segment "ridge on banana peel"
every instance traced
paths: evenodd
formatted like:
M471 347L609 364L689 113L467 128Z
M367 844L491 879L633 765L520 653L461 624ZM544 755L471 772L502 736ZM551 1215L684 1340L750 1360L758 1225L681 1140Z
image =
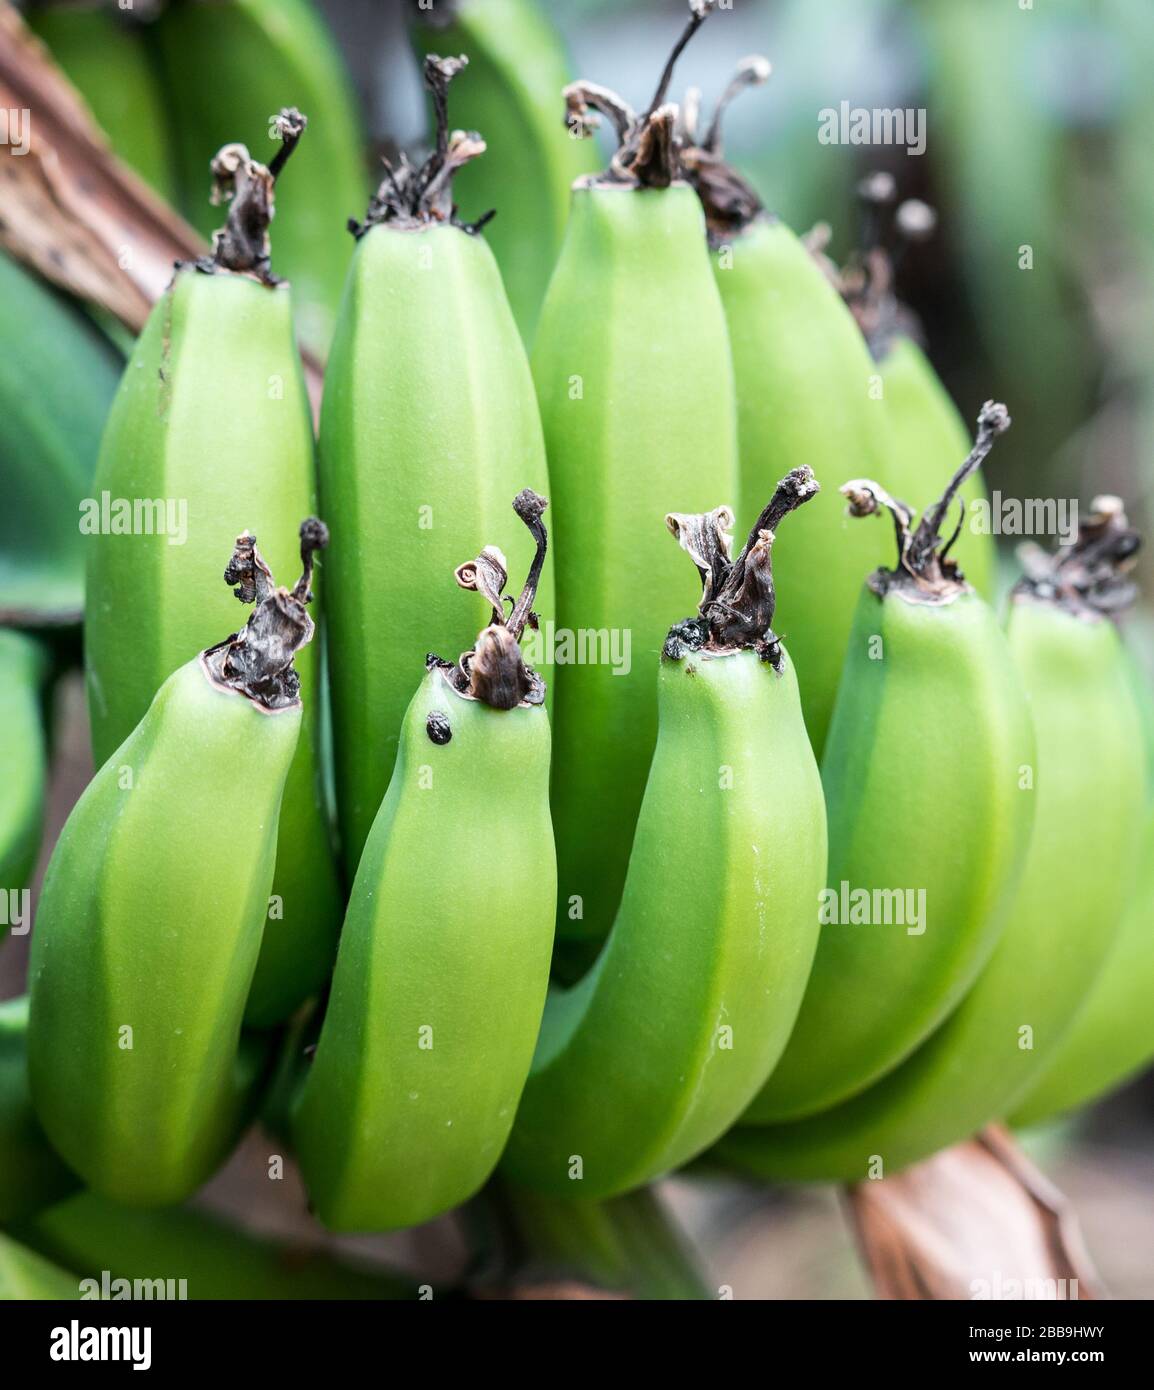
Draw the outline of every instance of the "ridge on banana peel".
M533 610L547 549L543 498L527 488L512 503L536 546L526 582L515 603L504 594L509 569L503 552L491 546L455 571L458 586L481 594L490 605L490 622L456 663L429 656L427 673L409 703L391 781L366 844L351 891L328 1008L290 1127L311 1199L324 1225L336 1231L387 1231L428 1220L472 1197L490 1175L505 1144L532 1059L547 988L556 899L554 844L548 806L550 739L542 680L521 656L520 639L538 621ZM393 616L419 627L421 612Z
M657 732L657 707L651 673L666 636L671 612L688 610L696 600L690 577L655 525L672 500L688 512L702 512L737 493L736 406L730 352L720 297L709 266L702 209L686 177L674 132L678 108L667 100L675 60L715 6L696 0L651 101L641 112L597 83L575 82L564 93L572 134L589 135L605 117L619 142L606 171L575 182L565 236L539 319L532 355L556 513L557 627L562 632L594 631L630 644L615 660L557 665L552 710L555 747L552 805L559 857L559 938L585 955L608 935L618 908ZM779 473L745 509L756 517Z
M803 467L782 480L737 557L731 558L730 509L667 516L668 527L696 565L704 588L698 616L670 628L659 669L659 730L620 909L598 961L574 988L550 995L537 1049L502 1165L511 1182L557 1196L596 1199L628 1191L682 1164L713 1142L746 1107L782 1052L800 1004L817 937L816 902L825 872L825 816L819 777L804 729L792 662L771 627L776 599L770 558L778 524L818 492L812 473Z
M129 1204L162 1205L181 1200L204 1182L232 1147L254 1103L272 1048L261 1036L242 1048L241 1025L259 953L273 878L281 801L302 724L300 681L292 661L315 633L308 609L315 552L329 540L323 524L311 518L300 526L302 574L292 591L277 587L250 533L239 536L224 578L243 602L255 604L245 627L188 662L166 679L138 727L96 774L69 816L46 873L32 944L29 977L28 1069L33 1104L52 1145L93 1190Z
M772 69L766 57L743 59L707 125L701 120L696 91L687 98L682 119L682 162L703 206L712 265L725 316L736 384L742 509L753 511L781 473L802 463L811 465L819 476L843 476L847 459L860 459L862 472L884 479L897 498L928 496L947 484L959 455L910 451L894 430L891 405L875 389L879 372L855 320L812 245L766 209L756 189L724 158L723 116L735 96L767 81ZM834 494L820 498L785 536L774 558L783 596L782 625L796 661L807 728L817 757L822 759L863 577L886 560L885 540L875 529L849 526Z
M206 594L202 577L216 569L242 522L263 538L272 571L285 574L296 561L295 539L300 518L317 511L312 421L292 325L292 288L273 273L268 234L286 167L305 137L307 122L301 112L287 107L275 120L282 147L266 168L235 142L221 149L212 163L214 201L228 206L209 257L176 266L172 282L151 313L129 360L106 426L94 489L102 504L146 503L145 517L127 535L101 521L86 538L88 590L95 598L85 615L85 661L95 762L102 765L139 723L164 679L233 624L232 601L225 590ZM342 906L321 778L320 645L304 649L297 661L305 713L281 811L276 878L246 1017L250 1027L273 1027L324 986L334 956Z
M336 792L346 872L352 878L388 784L413 683L428 651L460 652L473 635L455 595L435 580L452 569L464 550L505 522L509 498L522 486L548 494L544 441L529 367L492 253L481 235L454 214L454 178L486 150L482 135L448 127L448 92L470 82L466 58L428 58L424 70L436 117L436 146L419 168L402 155L386 173L362 223L353 224L355 249L327 370L318 446L323 509L336 534L356 536L358 542L332 557L331 646L342 657L330 669ZM528 532L512 537L508 560L515 574L528 570L534 551ZM552 556L541 575L539 603L552 614ZM420 614L420 621L396 621L403 612ZM536 661L547 684L549 661Z
M715 1149L716 1158L731 1167L768 1179L851 1182L892 1173L970 1136L991 1121L1013 1113L1061 1050L1116 938L1135 873L1146 788L1143 767L1133 752L1141 743L1140 721L1121 644L1109 616L1133 597L1126 575L1139 541L1115 499L1098 499L1075 544L1051 558L1028 553L1029 569L1013 594L1008 630L1011 649L1033 711L1037 740L1034 830L1014 906L994 953L958 1007L906 1062L861 1095L815 1116L789 1124L736 1127Z
M899 1064L952 1010L989 957L1005 924L1029 840L1034 804L1020 787L1020 769L1035 759L1027 700L996 616L965 581L950 552L958 532L946 539L943 526L959 493L1010 422L1005 407L988 401L979 417L977 439L939 500L914 528L910 511L876 482L862 479L843 486L852 517L890 514L899 544L896 566L872 573L862 590L822 767L830 831L829 881L818 948L798 1021L780 1063L745 1118L756 1124L798 1119L850 1098ZM951 766L948 786L943 787L941 761L964 728L967 754ZM843 920L842 904L864 891L879 909Z

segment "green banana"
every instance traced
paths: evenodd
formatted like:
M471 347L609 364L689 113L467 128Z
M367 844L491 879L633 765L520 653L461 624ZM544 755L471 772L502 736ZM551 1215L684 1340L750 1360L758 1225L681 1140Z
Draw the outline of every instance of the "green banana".
M776 476L804 461L819 473L843 474L850 458L884 476L896 497L931 495L948 481L956 456L928 459L895 448L885 397L885 384L846 305L810 246L764 209L756 191L723 159L721 120L730 101L744 89L767 80L769 61L757 57L744 60L702 134L692 104L685 123L683 158L704 205L715 272L729 330L737 388L742 506L753 507ZM783 631L797 666L807 727L819 759L825 742L862 577L886 559L883 538L871 529L849 527L834 495L807 510L774 557L783 594Z
M1127 565L1136 538L1114 512L1092 517L1076 546L1026 579L1015 592L1008 627L1009 644L1033 714L1037 742L1034 828L1013 911L992 957L957 1009L910 1058L866 1092L823 1113L792 1124L735 1129L715 1150L718 1159L767 1179L853 1181L884 1176L961 1141L1014 1109L1055 1056L1112 944L1137 865L1138 837L1146 791L1143 766L1135 754L1142 734L1120 642L1112 624L1102 615L1127 597L1127 587L1112 571ZM905 1008L909 999L893 997L894 1007Z
M727 508L701 516L671 515L668 524L698 566L704 588L699 618L674 625L667 638L659 671L659 732L617 920L596 964L575 988L551 997L503 1166L512 1182L558 1196L597 1199L628 1191L687 1161L726 1130L754 1097L783 1050L800 1005L817 938L815 905L826 870L826 828L820 781L804 729L792 662L771 629L775 601L770 555L779 522L818 491L810 470L800 468L783 479L736 560L730 560Z
M916 317L897 297L893 286L898 259L908 244L926 239L936 226L936 212L916 198L904 201L892 215L892 227L887 229L887 214L895 196L895 182L889 174L877 172L860 181L857 194L863 209L863 247L843 270L827 265L862 331L881 376L894 463L891 471L903 479L919 479L924 491L950 476L956 460L967 452L971 444L965 422L918 342L921 330ZM989 497L980 475L973 475L961 492L970 518L956 544L956 557L968 581L983 598L992 599L996 556L991 527L978 525L976 503L988 507ZM895 254L888 245L895 233L904 240Z
M331 336L349 260L344 221L363 206L368 182L364 156L364 139L349 78L327 26L310 0L170 0L152 29L173 117L187 214L206 237L215 229L201 197L201 172L217 148L238 137L255 149L262 138L275 137L272 114L289 104L313 114L312 138L297 160L293 184L278 201L278 263L294 286L294 307L301 338L315 351L323 354Z
M1006 920L1029 840L1034 801L1019 788L1020 769L1035 759L1029 712L1005 637L993 612L960 577L939 532L953 501L1010 421L1004 407L988 401L979 417L977 441L944 494L913 531L910 513L873 482L859 479L842 487L855 517L892 511L899 542L898 565L872 574L859 602L822 767L830 833L829 886L823 900L821 936L801 1013L784 1055L745 1119L754 1124L812 1115L862 1090L907 1057L953 1009L992 952ZM965 732L965 758L951 768L945 789L941 765L961 729Z
M485 149L479 135L448 132L447 86L465 65L462 59L428 59L424 72L437 115L436 149L419 171L404 159L390 167L357 235L356 250L329 362L320 428L320 480L324 511L336 535L357 538L333 555L332 650L340 655L331 672L338 804L346 866L352 876L385 792L412 690L411 677L429 650L460 651L470 637L458 611L429 585L429 577L450 571L464 548L504 518L509 498L522 484L547 492L544 445L531 376L493 257L483 239L453 217L450 181L458 168ZM516 573L528 568L533 551L528 535L517 538L509 559ZM552 561L543 575L541 606L552 612Z
M295 560L291 543L299 518L316 510L312 424L292 328L290 290L268 270L267 230L277 174L305 128L299 113L286 110L280 119L285 146L269 170L249 158L241 146L227 146L212 164L218 198L231 198L227 226L217 235L213 260L181 265L142 331L108 418L91 505L85 517L88 587L97 598L86 613L85 638L90 714L96 763L104 763L141 720L160 684L196 650L208 646L231 621L231 599L223 591L206 600L202 581L244 523L266 542L273 572L286 572ZM341 903L320 776L319 654L311 648L298 661L306 715L284 799L274 892L246 1021L257 1028L278 1023L324 983L334 957Z
M604 88L577 82L566 91L574 129L590 130L600 111L611 119L621 144L606 174L577 182L563 248L541 313L532 360L545 435L556 520L558 633L576 652L554 675L555 770L551 801L559 855L559 934L593 942L607 935L618 905L657 730L657 709L650 673L664 641L670 609L692 602L687 578L661 546L658 524L669 503L697 513L736 493L736 411L729 348L721 306L705 252L701 209L680 168L672 131L677 108L664 102L674 58L713 5L699 2L648 109L640 116Z
M0 1233L0 1301L57 1300L80 1299L79 1283L76 1276L29 1250L5 1234Z
M414 41L424 57L432 50L467 53L470 64L469 79L455 97L457 118L466 129L483 131L491 157L484 167L464 168L454 184L463 205L495 208L498 215L486 231L523 338L530 342L564 234L572 182L594 168L588 144L567 137L556 112L557 97L569 80L566 57L552 25L536 0L439 0L435 6L414 6Z
M1149 928L1154 907L1154 703L1148 678L1129 653L1127 663L1141 720L1147 759L1147 800L1142 832L1138 875L1115 938L1101 970L1088 989L1073 1024L1039 1080L1010 1117L1014 1125L1032 1125L1077 1108L1113 1090L1131 1078L1154 1058L1154 1031L1149 1004L1154 988L1154 951ZM1099 514L1106 499L1096 499L1093 507Z
M59 1200L80 1185L80 1179L66 1167L50 1144L33 1110L28 1086L27 1065L28 999L23 997L0 1002L0 1225L7 1226Z
M532 1057L547 989L556 896L554 849L548 810L549 728L540 678L524 664L518 643L531 611L546 548L542 498L527 489L513 503L537 544L526 587L505 617L506 558L490 546L457 572L458 583L481 593L492 605L491 623L456 665L433 658L405 716L394 774L362 856L344 925L328 1010L295 1116L295 1144L313 1203L325 1225L335 1230L380 1230L415 1225L457 1205L481 1187L500 1157Z
M74 1272L74 1289L84 1280L83 1292L100 1290L110 1281L170 1282L190 1300L393 1300L420 1296L417 1278L345 1264L322 1251L295 1247L287 1242L258 1238L201 1210L192 1208L145 1210L123 1206L90 1192L81 1192L15 1228L20 1243Z
M131 167L167 202L173 201L176 183L169 142L168 120L160 85L150 60L142 28L125 13L126 7L114 8L102 0L91 0L87 3L36 4L25 17L30 28L43 40L64 72L85 100L116 155Z
M314 550L328 541L323 526L311 520L300 527L304 571L293 591L277 588L250 534L240 536L225 578L243 600L256 605L246 627L177 670L164 682L139 726L96 774L68 819L49 864L34 930L30 966L29 1073L35 1109L54 1146L92 1188L129 1204L158 1205L180 1200L204 1181L227 1152L244 1120L256 1077L249 1053L238 1053L242 1017L259 951L273 875L280 805L301 726L300 684L291 658L314 634L307 608Z
M0 621L43 623L78 619L83 606L84 552L75 509L89 492L104 422L115 391L121 359L90 321L7 256L0 252L0 483L4 500L0 512Z
M18 919L24 932L29 927L23 911L28 899L19 895L28 893L41 839L47 769L47 754L40 688L47 666L46 652L36 641L20 632L0 628L0 784L5 788L0 811L0 942Z

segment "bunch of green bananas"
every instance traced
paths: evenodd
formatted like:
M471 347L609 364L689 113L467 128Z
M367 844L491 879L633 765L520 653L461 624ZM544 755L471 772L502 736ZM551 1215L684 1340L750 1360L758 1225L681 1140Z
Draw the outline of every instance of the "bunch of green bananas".
M981 466L1010 422L1005 405L985 403L972 447L927 358L906 334L880 236L836 276L815 246L773 218L721 151L721 116L734 95L769 75L764 59L745 60L708 124L667 100L675 61L716 5L698 0L644 111L590 81L564 88L571 134L609 119L618 143L607 170L577 178L561 244L557 185L575 159L481 4L461 0L449 31L477 52L423 60L436 131L426 160L393 159L338 258L339 198L315 203L284 268L344 277L315 449L274 211L320 124L285 106L272 124L283 147L266 166L230 131L211 163L214 199L229 206L209 256L177 268L126 364L90 484L45 391L26 412L28 438L95 494L90 533L57 548L29 505L27 555L86 559L85 657L97 771L54 846L32 935L29 998L0 1006L0 1292L42 1297L99 1267L135 1278L182 1245L201 1268L236 1263L219 1297L283 1296L273 1255L169 1210L203 1186L256 1117L298 1158L316 1216L337 1233L409 1228L470 1201L545 1268L658 1296L698 1296L699 1281L655 1269L676 1250L647 1185L705 1154L764 1178L852 1181L892 1173L1000 1118L1037 1119L1085 1103L1154 1055L1144 996L1154 975L1148 932L1154 705L1116 630L1139 540L1117 498L1099 497L1058 553L1029 552L1004 625L989 604L990 537L963 530ZM29 887L46 778L39 639L0 629L3 890ZM167 9L160 44L197 55L212 9L233 14L225 77L266 5L189 3ZM526 223L492 254L481 226L495 160L493 188L523 191ZM407 1286L327 1270L308 1296L416 1296ZM448 109L474 77L502 139L452 126ZM338 123L315 146L318 160L355 157L356 138ZM531 6L501 0L508 25L546 43ZM521 343L556 252L530 358ZM252 612L239 631L217 575ZM536 168L510 170L522 130Z

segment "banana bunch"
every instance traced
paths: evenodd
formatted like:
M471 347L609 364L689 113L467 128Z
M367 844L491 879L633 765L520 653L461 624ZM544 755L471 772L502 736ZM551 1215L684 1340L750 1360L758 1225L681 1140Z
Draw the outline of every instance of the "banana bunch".
M27 998L0 1004L0 1296L74 1296L77 1277L154 1277L171 1264L198 1284L194 1296L412 1297L406 1280L280 1269L280 1252L173 1208L202 1186L256 1119L299 1162L314 1212L338 1233L402 1230L466 1204L540 1275L659 1297L702 1294L647 1185L706 1154L761 1178L853 1182L890 1174L1001 1119L1027 1123L1085 1104L1154 1056L1147 997L1154 983L1154 702L1113 622L1132 598L1137 534L1113 497L1095 499L1075 540L1025 552L1004 623L987 603L994 558L989 537L965 526L982 493L979 470L1011 421L987 401L972 444L893 292L897 256L883 232L893 186L873 175L858 191L870 224L842 270L765 210L723 154L722 123L731 100L768 77L761 58L747 59L707 123L692 92L681 110L667 99L676 63L715 1L696 0L648 105L639 112L604 86L576 81L563 89L570 136L588 135L603 117L617 148L602 173L546 110L564 79L553 39L526 0L461 0L419 41L471 49L457 58L425 53L433 148L385 162L384 178L346 243L341 216L363 205L354 123L305 0L173 0L156 31L193 170L219 141L266 124L282 145L268 164L224 142L212 160L213 203L228 205L210 254L179 266L135 345L107 417L94 482L87 470L112 386L110 365L57 301L1 259L0 416L7 503L0 520L5 623L80 608L79 556L87 561L84 642L96 771L51 854L33 933ZM45 759L42 639L0 625L0 890L26 887L41 831ZM294 329L294 302L336 313L316 447ZM907 237L923 234L922 205L905 203L892 218ZM484 211L506 200L508 235L489 246ZM326 647L316 638L317 497ZM330 826L335 808L348 895L342 892ZM286 184L273 274L269 227ZM57 337L76 360L62 391Z
M272 572L286 572L295 561L293 540L300 517L316 511L316 476L311 416L293 330L292 290L270 268L268 236L282 171L306 129L302 113L288 108L277 118L283 149L269 167L256 162L243 145L227 144L212 162L215 202L228 202L227 224L215 235L213 257L180 266L137 341L110 412L100 451L87 537L87 585L94 597L85 614L85 657L95 762L105 764L138 726L163 682L197 650L208 647L232 622L231 599L226 592L205 593L204 577L227 555L239 525L248 525L266 546ZM319 653L304 650L297 665L305 711L279 822L277 871L247 1017L253 1027L276 1025L323 984L332 964L340 913L339 891L320 774Z
M228 1152L248 1115L270 1048L262 1037L241 1049L240 1032L261 946L276 860L281 805L302 725L301 684L292 659L312 638L315 627L307 612L315 551L328 542L322 524L310 520L300 527L303 574L291 591L277 587L252 535L240 535L224 577L242 600L256 605L245 627L186 663L164 681L140 723L102 766L69 817L49 864L34 932L30 969L28 1064L34 1107L53 1145L93 1189L130 1204L159 1205L181 1200L203 1182Z

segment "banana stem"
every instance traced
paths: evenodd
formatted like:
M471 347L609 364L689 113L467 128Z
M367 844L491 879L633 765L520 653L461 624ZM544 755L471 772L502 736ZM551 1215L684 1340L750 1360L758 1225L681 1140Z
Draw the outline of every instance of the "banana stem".
M280 149L268 167L253 158L245 145L236 142L222 147L210 163L213 180L211 200L214 205L228 203L227 223L213 235L213 256L196 262L199 268L210 273L225 271L252 275L270 287L281 283L270 269L269 227L275 213L275 183L307 126L307 119L297 108L284 108L275 119L275 131L282 141Z
M813 498L821 488L808 466L792 470L779 482L773 496L756 521L737 559L730 560L733 514L724 506L706 514L668 514L665 521L670 531L695 562L704 587L698 617L673 625L663 653L668 660L681 659L688 651L706 649L717 654L751 648L781 673L781 646L772 629L776 600L772 571L771 553L777 527L785 516Z
M328 528L317 518L307 518L300 526L302 573L292 591L278 587L257 546L255 536L246 531L238 537L223 577L241 603L256 605L244 628L201 653L201 663L212 682L238 692L270 712L299 705L299 677L293 665L295 654L312 639L315 629L306 607L313 597L311 590L315 552L328 545Z
M503 594L508 577L506 558L498 548L487 545L476 558L457 567L455 577L459 587L481 593L491 606L491 623L479 634L472 650L463 654L455 665L435 656L429 656L428 665L442 670L451 685L463 696L480 700L496 709L509 710L523 703L540 704L544 699L544 683L524 661L519 644L526 624L537 627L537 616L532 610L547 551L547 532L542 519L548 500L526 488L513 500L513 508L535 539L536 551L520 595L515 602ZM511 603L509 615L505 616L505 603Z

